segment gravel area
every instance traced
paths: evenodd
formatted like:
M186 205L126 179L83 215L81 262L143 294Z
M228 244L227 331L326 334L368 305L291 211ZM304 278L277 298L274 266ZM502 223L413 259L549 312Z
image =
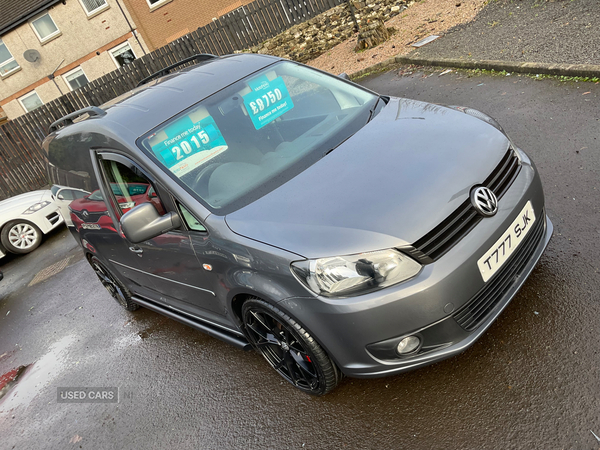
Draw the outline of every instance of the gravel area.
M477 16L474 21L457 26L451 30L442 38L416 51L412 55L425 57L466 58L523 62L586 64L600 64L600 1L594 0L492 0Z
M356 37L342 43L307 64L336 74L344 72L350 74L391 57L408 53L413 49L410 44L430 35L440 35L456 25L472 21L484 5L487 0L420 0L410 6L400 14L386 22L386 27L392 27L397 30L388 41L376 47L358 53L354 52Z

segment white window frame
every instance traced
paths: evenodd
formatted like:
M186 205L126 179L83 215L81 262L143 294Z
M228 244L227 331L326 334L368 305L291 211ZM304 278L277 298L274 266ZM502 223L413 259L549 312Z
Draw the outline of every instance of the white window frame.
M153 4L150 3L150 0L146 0L147 3L150 9L150 11L152 11L159 8L164 5L171 2L173 0L160 0L157 2Z
M83 4L83 0L79 0L80 3L85 13L88 18L91 18L95 16L109 8L110 8L110 6L107 0L104 0L105 4L104 5L99 7L92 11L88 11L84 3Z
M119 68L121 67L116 59L113 55L113 52L119 50L128 45L136 59L138 58L138 57L134 50L133 46L128 42L130 41L126 41L108 50L108 52L110 56L118 69Z
M83 69L82 66L78 66L66 73L62 74L63 81L64 81L71 92L74 91L74 90L67 79L67 75L68 76L80 70L84 75L88 81L88 83L91 81Z
M8 47L4 41L0 38L0 43L3 44L11 56L11 58L1 63L0 67L1 67L11 62L16 62L15 58L14 57L8 48ZM7 77L12 74L21 69L21 68L17 61L17 67L14 68L10 71L4 74L0 74L1 78L3 78Z
M30 20L30 25L38 39L43 44L61 35L62 33L54 20L50 15L48 11L41 14ZM54 24L57 30L53 33L49 35L44 38L41 37L36 28L37 27L32 23L46 15L48 15Z
M25 106L23 102L23 100L31 96L36 95L42 104L43 106L44 102L41 99L37 93L35 89L17 99L26 113L30 112Z

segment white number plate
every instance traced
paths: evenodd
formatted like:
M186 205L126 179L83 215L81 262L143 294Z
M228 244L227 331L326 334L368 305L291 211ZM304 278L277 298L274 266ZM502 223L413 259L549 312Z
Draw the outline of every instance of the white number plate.
M501 237L477 262L482 278L486 282L494 275L507 260L521 243L529 232L536 219L534 211L530 200L506 231Z

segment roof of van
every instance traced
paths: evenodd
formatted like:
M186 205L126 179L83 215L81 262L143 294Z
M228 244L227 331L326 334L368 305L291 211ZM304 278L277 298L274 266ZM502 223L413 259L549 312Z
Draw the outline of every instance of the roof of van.
M212 59L152 81L128 92L100 106L107 114L92 117L67 126L56 132L60 134L68 134L112 129L112 134L127 135L127 140L136 139L182 111L239 80L282 59L267 55L249 54L236 54Z

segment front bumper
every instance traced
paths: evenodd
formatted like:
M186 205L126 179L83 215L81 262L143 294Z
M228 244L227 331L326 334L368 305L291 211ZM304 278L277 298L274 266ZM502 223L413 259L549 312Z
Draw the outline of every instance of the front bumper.
M41 230L44 235L62 224L64 220L60 212L60 208L56 205L52 204L36 212L27 215L23 214L13 220L23 219L34 224ZM6 250L0 243L0 258L6 257Z
M527 159L523 162L521 172L499 203L499 212L493 217L484 219L464 238L436 262L426 265L418 276L404 283L367 295L343 299L314 298L286 299L279 304L301 322L329 353L344 374L353 377L379 377L407 371L445 359L462 352L471 345L485 332L520 289L543 253L552 235L553 225L544 213L544 197L540 179L533 165ZM484 283L476 262L505 231L529 200L531 201L536 215L537 233L531 232L495 277ZM498 289L492 285L501 277L506 278L502 290L475 329L467 331L460 326L455 317L490 288ZM416 355L381 357L380 347L373 350L373 344L396 343L403 337L417 333L424 341L423 348ZM500 276L502 271L511 273Z
M26 214L21 215L20 217L28 221L33 223L41 230L43 234L46 234L57 227L64 222L64 220L60 212L60 208L54 203L34 213L25 215Z

